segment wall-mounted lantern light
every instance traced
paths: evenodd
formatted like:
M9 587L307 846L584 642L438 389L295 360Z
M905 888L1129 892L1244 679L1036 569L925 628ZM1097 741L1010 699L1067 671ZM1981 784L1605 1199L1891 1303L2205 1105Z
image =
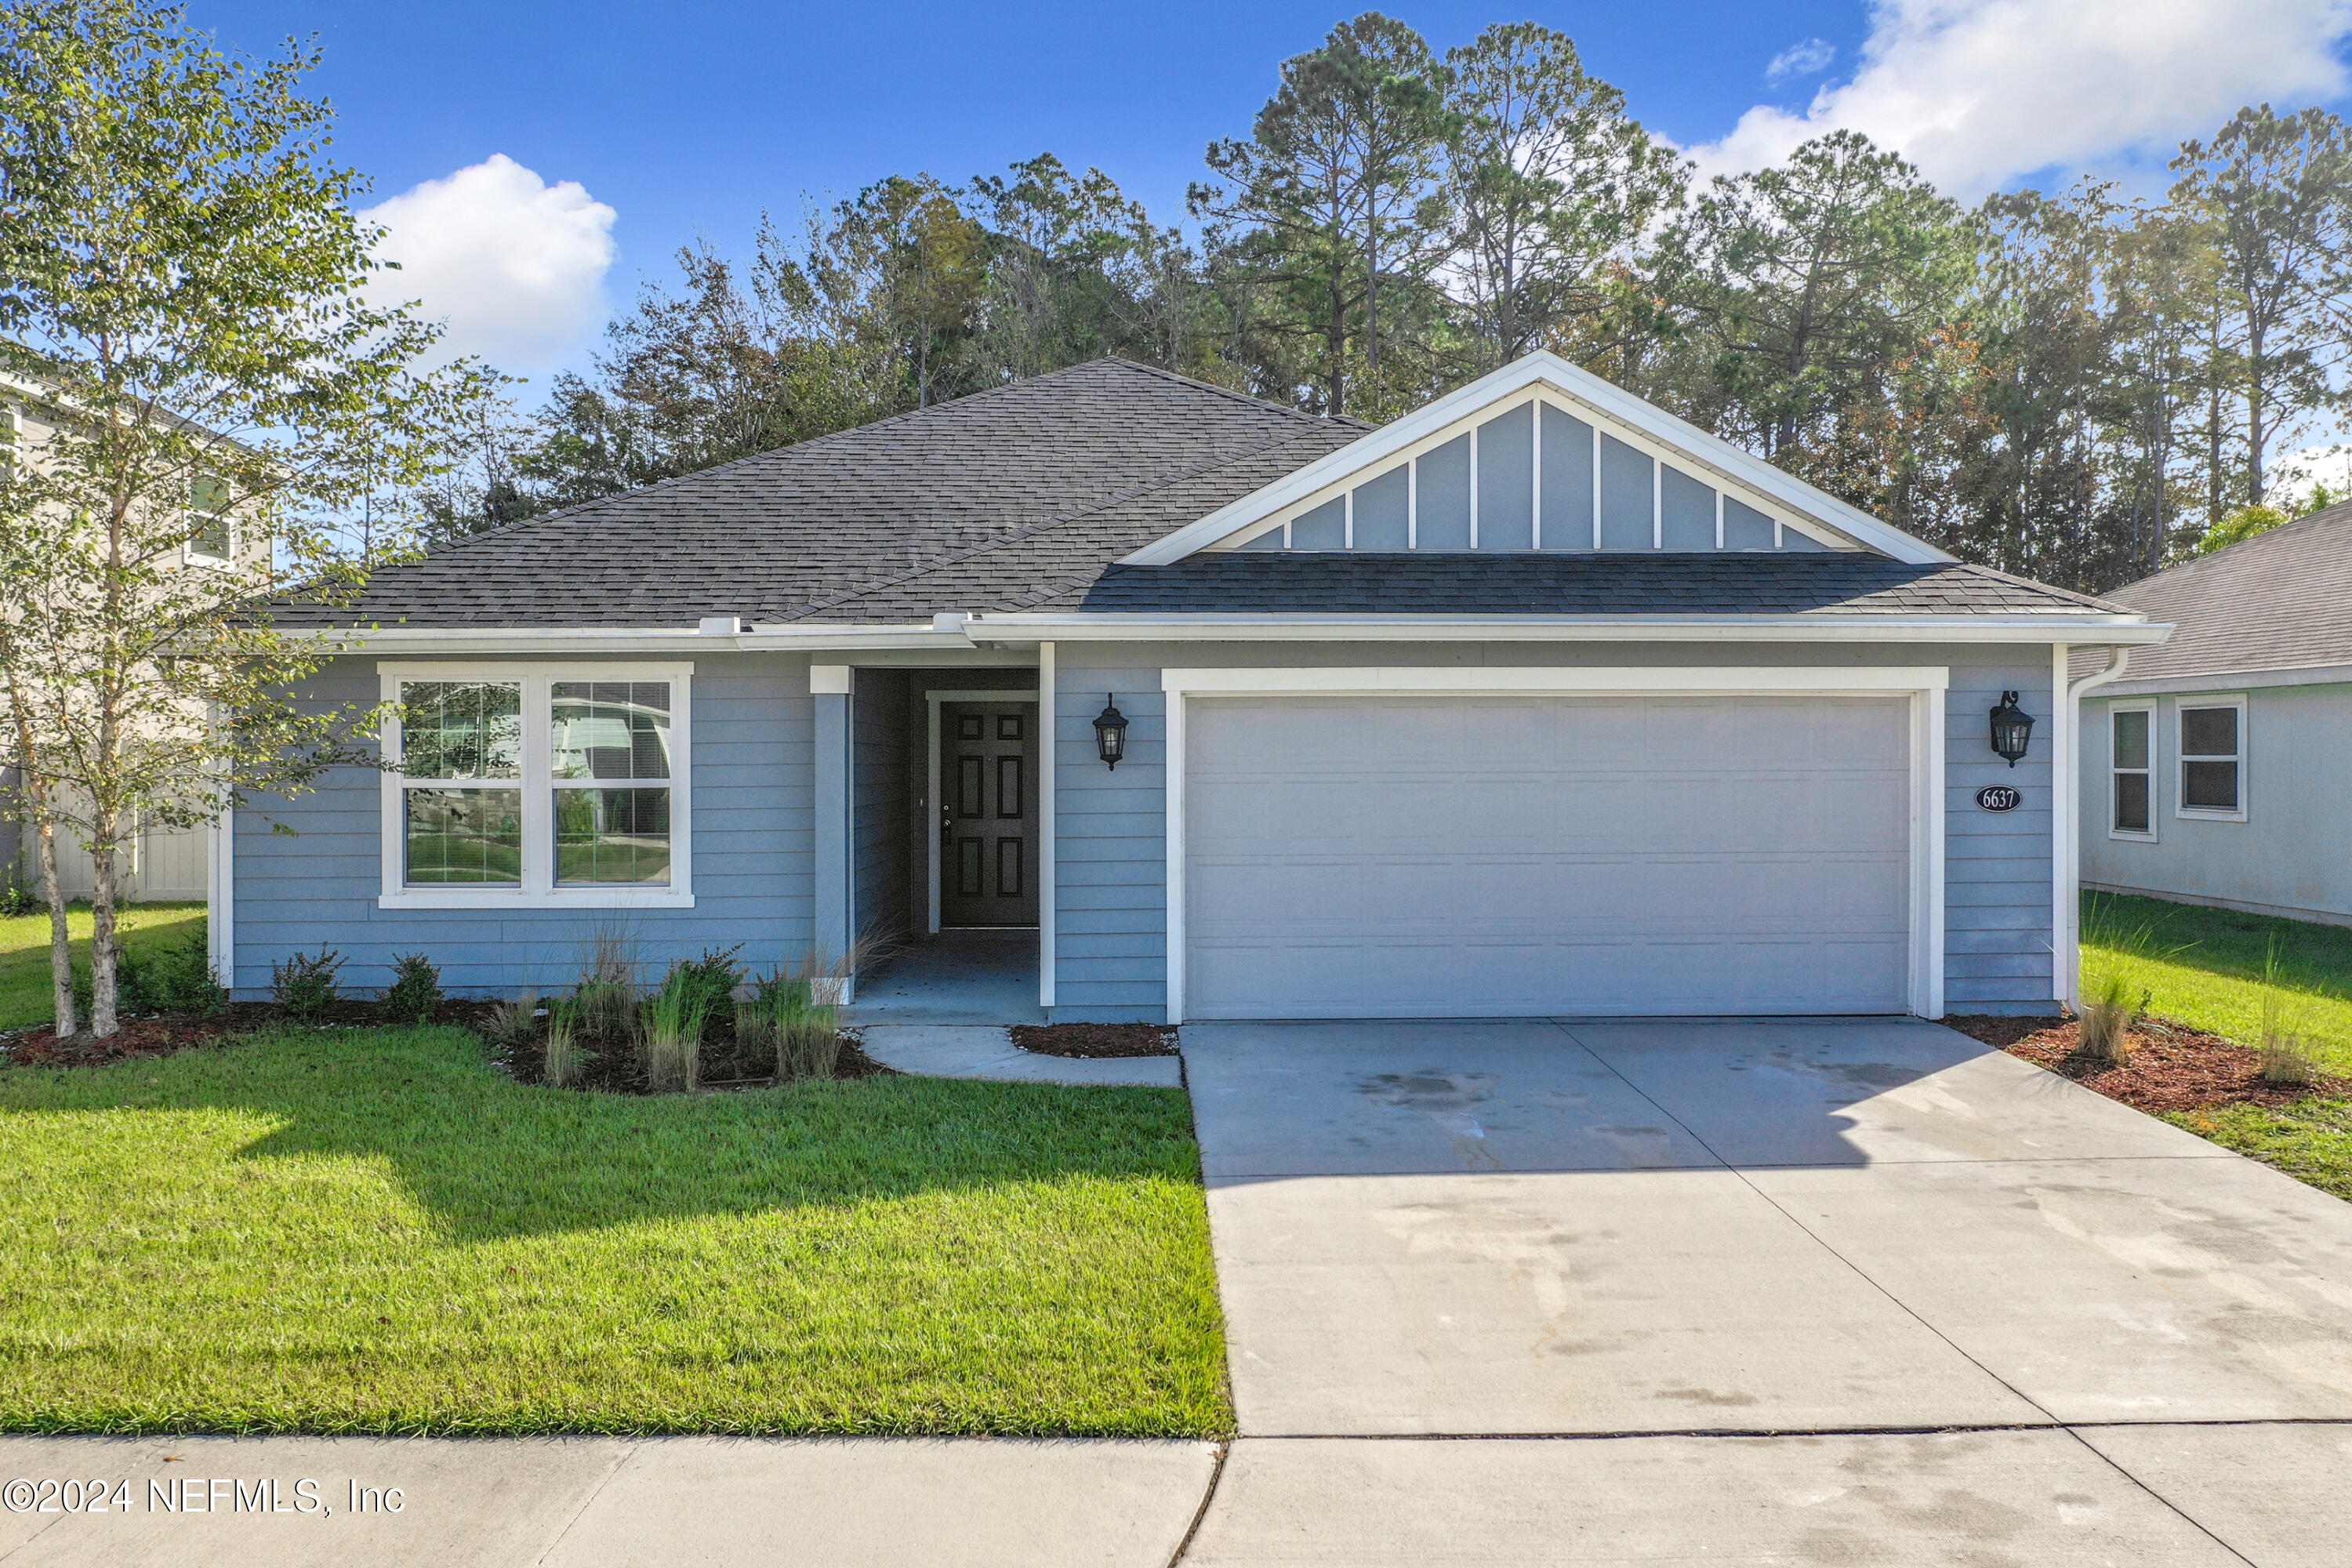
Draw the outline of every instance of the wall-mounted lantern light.
M2002 701L1990 711L1990 744L1993 751L2006 759L2012 768L2027 754L2034 720L2017 706L2020 692L2010 690L2002 693Z
M1107 694L1107 707L1092 722L1097 732L1098 755L1108 769L1114 770L1124 754L1125 736L1130 721L1115 707L1115 694Z

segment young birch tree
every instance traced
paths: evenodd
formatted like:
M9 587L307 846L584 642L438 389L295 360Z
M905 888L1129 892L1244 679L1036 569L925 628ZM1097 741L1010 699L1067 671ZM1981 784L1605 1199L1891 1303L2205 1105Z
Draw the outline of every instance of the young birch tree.
M60 1037L77 1029L53 844L61 829L86 846L95 862L90 1033L117 1031L117 911L124 844L139 824L172 830L205 824L250 794L294 792L352 752L344 739L366 713L318 711L287 694L333 647L273 629L266 605L289 596L348 594L363 569L326 522L375 485L414 485L426 478L455 376L419 377L410 367L436 333L408 311L367 303L374 236L351 215L358 179L325 159L329 109L299 92L316 50L296 45L267 62L224 56L176 10L142 0L17 0L0 14L0 363L43 436L26 439L0 488L0 666L25 813L42 842Z

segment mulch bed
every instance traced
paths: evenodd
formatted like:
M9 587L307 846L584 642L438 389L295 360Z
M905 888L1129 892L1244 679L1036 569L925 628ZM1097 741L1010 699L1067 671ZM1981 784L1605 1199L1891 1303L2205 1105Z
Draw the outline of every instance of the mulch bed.
M1177 1056L1178 1032L1175 1027L1140 1023L1118 1024L1066 1023L1047 1026L1016 1025L1009 1029L1014 1044L1023 1050L1068 1058L1100 1058Z
M583 1069L578 1089L632 1096L649 1093L635 1046L629 1042L581 1041ZM731 1037L707 1041L699 1062L698 1089L709 1090L764 1089L777 1085L772 1057L763 1054L758 1060L738 1055ZM855 1035L844 1032L834 1077L836 1081L897 1075L897 1071L866 1056ZM534 1041L494 1054L494 1058L516 1081L532 1084L544 1083L543 1044Z
M2117 1068L2086 1058L2078 1048L2076 1020L1963 1016L1944 1018L1946 1026L2072 1079L2107 1097L2154 1115L2242 1104L2275 1108L2315 1095L2337 1097L2352 1094L2352 1080L2319 1074L2305 1085L2272 1085L2260 1079L2261 1053L2206 1031L2158 1017L2144 1018L2126 1033L2126 1061Z
M240 1003L206 1016L138 1016L122 1018L118 1034L100 1040L82 1034L59 1040L47 1024L0 1034L0 1064L37 1068L101 1067L131 1059L160 1058L222 1043L229 1037L249 1034L286 1021L283 1010L270 1003ZM375 1027L389 1023L374 1002L352 1000L333 1003L316 1023L325 1027ZM445 997L435 1022L478 1029L497 1004Z

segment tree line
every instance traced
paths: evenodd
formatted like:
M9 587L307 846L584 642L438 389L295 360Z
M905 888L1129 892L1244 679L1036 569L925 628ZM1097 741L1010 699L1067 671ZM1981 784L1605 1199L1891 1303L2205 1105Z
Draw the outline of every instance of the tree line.
M1388 419L1536 347L1549 348L1848 500L1968 558L2082 590L2103 590L2334 498L2327 485L2282 484L2277 455L2340 415L2352 235L2352 141L2333 114L2248 107L2210 138L2181 145L2165 200L2126 200L2103 181L1959 204L1858 132L1823 135L1769 169L1704 181L1583 66L1570 37L1530 23L1498 25L1441 56L1404 23L1367 12L1291 60L1246 135L1212 143L1182 226L1161 225L1098 169L1078 174L1049 153L955 186L927 174L888 177L787 227L763 219L748 261L695 245L611 324L589 374L562 374L534 417L490 399L425 509L432 532L469 532L1106 354L1119 354L1322 413Z

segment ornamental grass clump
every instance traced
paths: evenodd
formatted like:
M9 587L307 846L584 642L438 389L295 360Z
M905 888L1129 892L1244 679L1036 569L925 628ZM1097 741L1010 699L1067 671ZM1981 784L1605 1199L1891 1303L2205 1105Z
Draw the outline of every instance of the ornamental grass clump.
M2301 1034L2295 1029L2288 998L2278 983L2278 961L2276 938L2271 938L2264 964L2258 1077L2264 1084L2285 1089L2309 1086L2318 1075L2318 1068Z
M556 1001L549 1010L543 1050L542 1080L549 1086L562 1089L573 1088L581 1079L583 1065L578 1041L578 1011L576 1004L567 998Z
M2130 1054L2129 1030L2145 1010L2148 994L2143 990L2136 1004L2128 979L2118 973L2105 976L2087 998L2078 1026L2077 1049L2084 1057L2105 1068L2119 1068L2128 1064Z
M698 1079L702 1033L709 1015L704 985L690 973L688 963L675 964L660 987L646 998L641 1009L641 1061L648 1088L655 1092L685 1092L693 1089Z
M512 1001L495 1004L482 1026L485 1037L493 1047L510 1052L531 1042L538 1031L539 997L537 991L526 989Z

